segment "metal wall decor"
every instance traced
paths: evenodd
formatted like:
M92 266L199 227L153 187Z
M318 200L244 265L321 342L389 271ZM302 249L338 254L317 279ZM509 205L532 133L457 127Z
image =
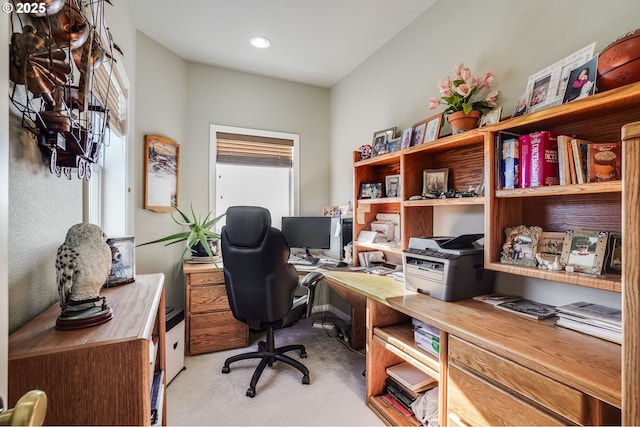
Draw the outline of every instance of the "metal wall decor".
M12 32L10 47L10 89L9 94L13 113L21 115L22 127L30 131L50 166L50 171L58 176L63 175L70 179L72 169L77 168L78 178L90 179L91 175L91 165L99 160L108 125L108 110L106 106L109 91L109 86L102 91L108 95L97 96L94 71L105 63L111 64L114 60L113 49L117 49L104 22L104 5L110 0L42 0L31 2L29 11L23 7L26 3L11 0L12 10L11 16Z

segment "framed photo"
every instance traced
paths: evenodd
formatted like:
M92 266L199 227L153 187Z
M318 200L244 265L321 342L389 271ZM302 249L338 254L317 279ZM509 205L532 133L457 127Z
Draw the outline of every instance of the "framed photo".
M530 76L527 83L526 98L528 101L527 113L538 111L538 110L562 103L565 90L568 80L564 80L567 75L567 70L571 70L586 62L593 57L596 43L592 43Z
M401 137L398 137L393 139L388 142L389 146L389 152L395 152L400 150L401 148Z
M407 148L411 146L411 144L412 128L410 127L408 128L407 128L402 131L401 142L401 149Z
M372 144L372 155L374 156L384 154L390 152L389 147L389 142L394 139L397 128L393 127L394 128L390 128L374 132Z
M385 193L386 197L400 197L401 193L400 174L396 175L390 175L385 177Z
M516 227L510 227L505 229L506 238L502 250L500 262L503 263L512 264L535 267L537 263L536 256L538 246L538 242L542 235L542 228L537 226L528 227L521 225Z
M430 142L436 140L439 136L439 134L442 124L443 113L435 115L427 119L425 133L423 140L423 143Z
M569 102L575 100L585 98L594 94L595 92L595 85L597 70L597 63L598 57L597 55L584 64L581 65L571 71L569 77L564 94L563 103Z
M528 98L526 93L525 92L518 100L514 111L511 117L518 117L526 114L528 109Z
M135 253L134 236L128 236L126 237L115 237L107 238L106 243L110 246L112 260L111 269L104 287L107 288L130 283L135 281L134 275L135 271Z
M621 274L622 260L622 238L620 233L613 233L613 232L609 234L606 262L604 270L607 272Z
M566 266L571 266L576 271L594 274L601 274L603 267L606 253L608 237L608 232L602 231L580 230L568 230L565 235L561 260L561 263Z
M446 193L448 190L448 180L449 168L443 168L441 169L427 169L423 170L423 188L422 195L431 194L437 194Z
M421 145L424 140L427 124L428 119L415 123L412 128L412 135L411 146Z
M482 115L480 119L480 123L479 127L481 127L497 123L500 121L502 111L502 107L498 107Z
M153 135L145 135L144 176L144 187L143 208L157 212L170 212L173 208L177 207L178 197L179 157L180 149L180 145L174 141L165 137Z
M537 252L542 260L547 262L552 263L556 260L556 256L560 260L565 237L565 232L543 232L538 242Z
M322 209L322 216L325 217L329 217L340 216L341 212L339 206L335 205L336 206L324 206Z
M361 183L360 198L363 199L367 199L378 198L382 197L382 183Z

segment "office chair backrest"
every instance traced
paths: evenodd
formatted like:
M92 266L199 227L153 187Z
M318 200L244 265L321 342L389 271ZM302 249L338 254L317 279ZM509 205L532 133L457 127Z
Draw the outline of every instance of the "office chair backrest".
M221 239L225 284L231 309L235 318L246 323L251 327L257 329L268 323L276 323L282 320L292 307L293 294L298 283L298 274L294 267L288 263L290 250L280 230L271 227L271 217L269 211L263 207L245 206L234 206L227 209L226 224L221 231Z

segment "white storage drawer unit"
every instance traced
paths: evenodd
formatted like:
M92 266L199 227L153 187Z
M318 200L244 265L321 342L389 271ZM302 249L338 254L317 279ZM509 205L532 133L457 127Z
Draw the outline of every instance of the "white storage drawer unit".
M185 340L185 321L184 310L179 310L173 307L167 307L166 312L166 370L167 376L166 380L167 384L177 376L184 368Z

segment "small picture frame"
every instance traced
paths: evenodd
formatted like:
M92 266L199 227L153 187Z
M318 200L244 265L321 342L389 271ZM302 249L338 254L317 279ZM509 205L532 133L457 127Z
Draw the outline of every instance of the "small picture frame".
M416 146L422 144L424 140L427 124L428 119L426 119L421 121L414 124L412 128L412 135L411 146Z
M526 114L528 109L528 98L526 93L525 92L518 100L514 111L511 117L513 118L516 117L522 116Z
M426 120L426 127L422 144L423 143L431 142L435 140L439 137L439 134L442 124L443 113L436 115L431 117Z
M486 113L481 116L480 121L479 127L481 127L497 123L500 121L502 111L502 107L498 107Z
M385 177L385 197L401 197L401 185L400 174L397 175L389 175Z
M372 155L374 156L389 153L389 142L395 138L395 134L397 129L395 126L391 128L385 129L378 131L374 132L372 144Z
M388 142L389 148L388 147L390 153L398 151L401 149L401 137L398 137L393 139Z
M537 226L528 227L523 225L506 228L505 231L506 238L502 250L500 261L502 263L535 267L537 263L536 257L538 246L538 242L542 235L542 228Z
M382 183L362 183L360 191L360 199L367 199L382 198Z
M560 260L562 253L563 246L565 238L565 232L543 232L538 242L537 252L542 260L551 263L555 262L556 256Z
M620 233L612 232L609 235L607 253L606 261L604 270L609 273L621 274L622 260L622 237Z
M423 188L422 195L424 196L428 194L440 194L448 192L448 180L449 168L443 168L441 169L427 169L423 170Z
M134 282L135 280L135 253L134 236L126 236L124 237L113 237L107 238L106 242L111 250L111 256L112 262L110 272L104 285L105 288L113 287Z
M411 145L412 128L410 127L408 128L407 128L402 131L401 142L401 149L404 149L410 147Z
M575 271L599 275L602 271L606 254L608 236L608 232L604 231L584 230L568 230L565 235L561 259L561 263L565 266L570 266Z
M598 57L597 55L588 61L572 70L569 77L564 94L563 103L585 98L594 94L595 93L596 85L597 63Z
M325 217L333 217L337 216L339 217L341 213L340 208L340 207L336 205L331 205L333 206L324 206L322 209L322 216Z

